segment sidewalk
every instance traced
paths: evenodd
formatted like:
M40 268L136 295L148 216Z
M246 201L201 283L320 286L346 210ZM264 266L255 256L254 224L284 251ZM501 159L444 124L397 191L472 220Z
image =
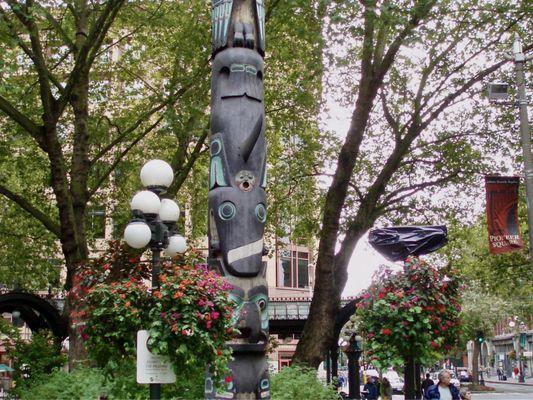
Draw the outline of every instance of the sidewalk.
M486 384L487 383L506 384L518 385L533 386L533 377L529 377L525 378L525 383L518 382L518 380L517 379L509 378L505 381L501 381L497 379L497 376L492 376L485 379Z

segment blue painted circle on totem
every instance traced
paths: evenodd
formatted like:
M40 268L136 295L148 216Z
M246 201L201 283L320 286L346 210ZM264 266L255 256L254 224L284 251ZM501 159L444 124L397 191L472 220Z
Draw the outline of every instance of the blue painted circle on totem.
M256 206L255 210L255 214L257 218L260 222L264 223L266 220L267 215L265 206L261 203L260 203Z
M220 140L221 139L216 139L211 143L210 150L210 154L213 156L219 154L222 148L222 144Z
M225 221L230 220L235 216L236 212L236 207L233 203L229 201L224 201L226 202L221 203L218 209L218 213L220 218Z

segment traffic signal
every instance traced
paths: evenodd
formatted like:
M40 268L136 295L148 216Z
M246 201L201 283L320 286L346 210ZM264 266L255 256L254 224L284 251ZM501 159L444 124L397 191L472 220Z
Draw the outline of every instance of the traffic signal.
M482 331L478 331L476 334L476 341L481 344L482 343L485 341L484 334Z

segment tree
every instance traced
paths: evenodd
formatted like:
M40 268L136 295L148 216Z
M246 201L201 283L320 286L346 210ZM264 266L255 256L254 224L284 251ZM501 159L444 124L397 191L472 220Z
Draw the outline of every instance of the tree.
M493 334L494 326L507 315L509 308L509 304L500 298L484 291L479 286L474 283L464 291L462 297L463 305L461 313L462 331L464 342L473 341L472 368L473 379L475 384L479 384L479 358L482 341L491 338Z
M477 219L475 223L466 226L456 222L451 226L450 233L451 240L444 250L447 261L461 271L473 293L483 293L490 298L503 299L511 307L514 315L518 315L525 319L533 313L533 303L524 300L533 298L533 277L531 273L526 243L523 250L497 255L488 253L488 233L485 215ZM519 204L519 219L527 222L527 212L524 204ZM521 231L525 232L526 227L522 224Z
M381 369L391 366L398 367L405 367L405 398L415 398L415 365L431 366L441 355L447 354L456 343L459 335L460 289L460 278L453 270L440 270L417 258L406 261L404 270L394 273L389 269L385 268L376 276L371 285L361 296L362 300L357 305L357 315L359 319L358 330L362 332L367 342L365 346L372 363Z
M121 226L129 217L127 202L138 183L137 173L143 160L152 157L169 159L177 175L168 195L177 195L188 208L193 222L193 237L206 235L207 175L206 139L208 131L210 10L203 1L129 3L119 0L92 3L84 0L60 3L11 0L0 5L0 40L2 85L0 89L0 206L6 210L1 229L10 233L9 240L4 235L0 240L0 253L10 255L0 268L11 272L5 282L35 289L59 282L59 270L50 264L50 259L63 258L67 270L65 288L71 288L79 264L87 258L92 240L90 221L92 207L100 207L113 218L115 236L121 235ZM268 118L271 153L288 154L280 168L291 166L291 175L273 174L278 189L271 199L287 199L287 192L298 198L293 207L304 210L300 232L313 229L315 185L309 170L320 163L319 133L316 122L321 88L321 11L305 0L286 3L275 1L269 5L267 19L272 40L270 60L273 72L267 75ZM304 143L306 154L287 148L288 138ZM71 361L80 357L81 348L71 334ZM286 213L288 206L273 207L273 215ZM33 285L26 283L29 274L40 276ZM54 244L57 239L62 256L58 255ZM315 74L305 74L312 68L316 68Z
M475 100L481 90L482 82L510 61L504 59L494 61L495 56L510 47L507 32L518 31L527 11L523 4L501 1L496 8L493 3L420 0L415 2L366 0L361 2L330 3L327 13L330 21L328 41L347 45L344 52L334 49L328 55L329 67L342 66L337 75L344 86L344 104L354 105L349 129L336 158L336 166L324 201L313 299L309 316L295 354L295 361L317 367L333 340L334 322L347 277L348 262L359 239L378 219L403 220L410 213L421 214L427 199L422 194L436 195L437 191L454 186L459 191L466 191L474 173L484 169L487 161L482 152L483 145L490 145L492 139L479 128L479 106ZM448 192L441 205L445 208L454 202L452 194ZM524 46L528 53L531 49L531 43Z
M0 109L5 116L1 123L7 128L2 139L7 144L12 136L20 136L42 160L41 168L45 169L40 186L24 187L23 182L3 176L0 182L0 193L16 204L40 223L59 240L67 271L65 287L70 289L77 265L88 257L86 215L90 202L94 202L115 167L133 147L160 124L168 108L174 106L198 80L197 73L207 70L205 60L187 69L181 68L180 60L169 51L157 54L158 59L168 57L165 67L152 69L150 76L143 79L141 71L157 58L143 49L140 42L128 49L127 40L133 33L140 40L146 36L151 24L165 14L181 16L185 13L204 13L199 4L187 5L147 3L143 5L129 4L121 0L112 0L96 4L84 0L59 4L42 2L9 0L0 7L3 52L11 62L3 71L5 83L0 91ZM129 81L123 79L117 84L109 72L112 60L118 60L117 66L135 77ZM75 358L80 351L75 336L71 334L71 350ZM10 153L22 159L24 151L15 144ZM194 38L194 30L186 24L181 34ZM44 210L52 200L55 211L51 213ZM180 20L176 18L164 22L174 24ZM155 45L162 35L153 35ZM147 83L159 78L157 85ZM111 110L105 109L111 105L118 107ZM52 191L42 190L50 185ZM142 63L135 59L142 56ZM159 74L167 74L163 80Z

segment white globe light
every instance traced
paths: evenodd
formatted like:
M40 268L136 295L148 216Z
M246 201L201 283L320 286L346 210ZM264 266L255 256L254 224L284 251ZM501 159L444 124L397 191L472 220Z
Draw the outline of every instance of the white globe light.
M131 210L139 210L146 214L158 214L161 207L161 202L158 196L154 193L150 191L145 190L137 193L132 199L130 204Z
M142 168L140 174L141 179L142 183L145 187L150 187L155 186L168 188L171 184L173 180L174 176L173 171L170 165L166 162L162 160L151 160L146 163Z
M179 219L179 215L180 211L178 204L172 200L168 199L161 199L161 207L159 213L160 219L165 222L175 222Z
M166 249L165 250L165 254L170 257L173 257L186 251L187 247L186 239L183 236L179 235L174 235L170 237L169 238L169 243Z
M130 247L138 249L145 248L143 247L147 246L151 239L151 231L148 225L141 221L135 221L137 222L132 222L127 225L124 232L124 238L126 242Z
M516 325L514 321L511 321L510 320L509 325L511 328L515 327L515 325Z

